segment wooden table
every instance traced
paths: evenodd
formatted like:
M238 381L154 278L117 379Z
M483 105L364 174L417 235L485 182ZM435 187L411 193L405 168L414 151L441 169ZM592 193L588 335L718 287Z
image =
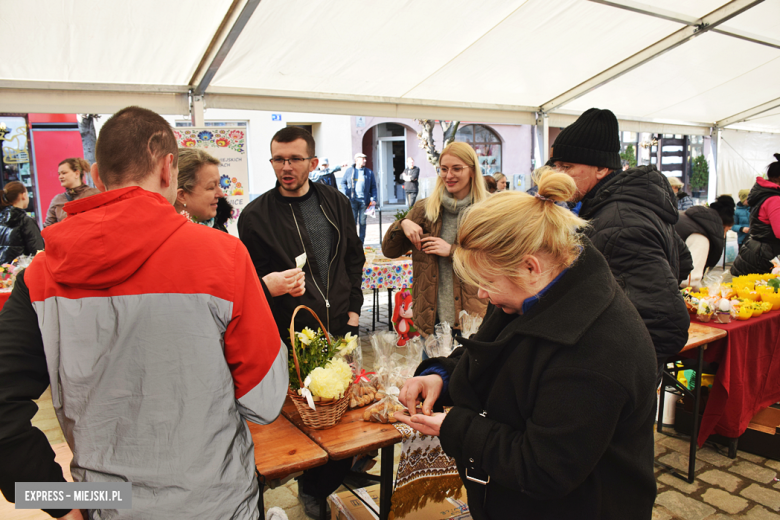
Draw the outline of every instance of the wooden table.
M662 434L662 421L664 409L664 392L667 385L672 386L684 394L693 397L695 414L694 413L693 429L690 442L688 476L679 475L674 468L659 462L657 463L663 466L674 475L691 483L694 479L696 453L699 423L697 418L701 394L701 375L703 363L703 356L708 344L726 337L728 332L696 322L691 322L688 333L688 341L680 353L697 349L698 353L695 381L695 388L693 392L684 387L675 376L679 370L667 368L674 359L669 361L663 371L657 426L657 431Z
M379 520L386 520L390 511L392 491L394 453L393 445L401 441L402 437L400 433L392 424L382 424L371 422L364 422L362 418L364 409L360 408L346 412L341 421L332 428L324 430L314 430L304 425L300 416L292 401L288 397L282 410L283 415L327 452L330 459L339 460L381 449L380 494L380 503Z
M255 447L254 453L256 466L261 476L267 481L280 479L294 473L314 468L325 464L328 459L327 453L289 421L286 417L280 415L274 422L268 425L260 425L252 423L248 423Z

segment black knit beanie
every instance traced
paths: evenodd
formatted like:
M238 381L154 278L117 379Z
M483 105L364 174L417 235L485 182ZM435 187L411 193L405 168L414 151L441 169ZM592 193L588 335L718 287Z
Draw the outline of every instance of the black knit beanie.
M554 142L551 161L559 161L608 168L612 170L621 170L620 148L621 148L617 118L610 110L591 108L582 114L574 123L562 130Z

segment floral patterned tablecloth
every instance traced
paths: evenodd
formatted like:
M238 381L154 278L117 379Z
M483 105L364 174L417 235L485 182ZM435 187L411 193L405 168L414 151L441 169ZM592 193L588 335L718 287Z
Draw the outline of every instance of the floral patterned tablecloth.
M412 263L410 258L378 263L364 264L361 290L376 289L391 289L398 290L412 287L413 278Z

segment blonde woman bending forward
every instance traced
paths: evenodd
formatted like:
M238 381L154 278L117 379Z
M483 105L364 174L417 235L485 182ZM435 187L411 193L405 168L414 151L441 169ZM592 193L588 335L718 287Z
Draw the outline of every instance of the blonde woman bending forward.
M439 436L444 451L455 459L468 494L469 509L475 520L507 518L539 519L650 520L656 492L653 464L656 360L652 341L639 314L616 283L603 256L577 230L586 223L554 202L571 200L576 188L570 176L547 169L540 174L538 196L517 192L500 193L472 207L458 231L459 246L454 254L454 267L461 280L479 286L479 296L491 302L481 329L448 358L433 358L422 363L415 376L401 389L400 399L412 415L396 414L397 418L425 434ZM447 415L440 412L442 406L453 406Z

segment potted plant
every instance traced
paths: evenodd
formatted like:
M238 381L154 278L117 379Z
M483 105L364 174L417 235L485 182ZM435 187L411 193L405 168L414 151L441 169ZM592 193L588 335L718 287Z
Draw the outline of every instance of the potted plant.
M705 189L708 185L709 169L707 161L703 155L699 155L692 160L692 170L690 182L693 197L698 197L701 191Z

